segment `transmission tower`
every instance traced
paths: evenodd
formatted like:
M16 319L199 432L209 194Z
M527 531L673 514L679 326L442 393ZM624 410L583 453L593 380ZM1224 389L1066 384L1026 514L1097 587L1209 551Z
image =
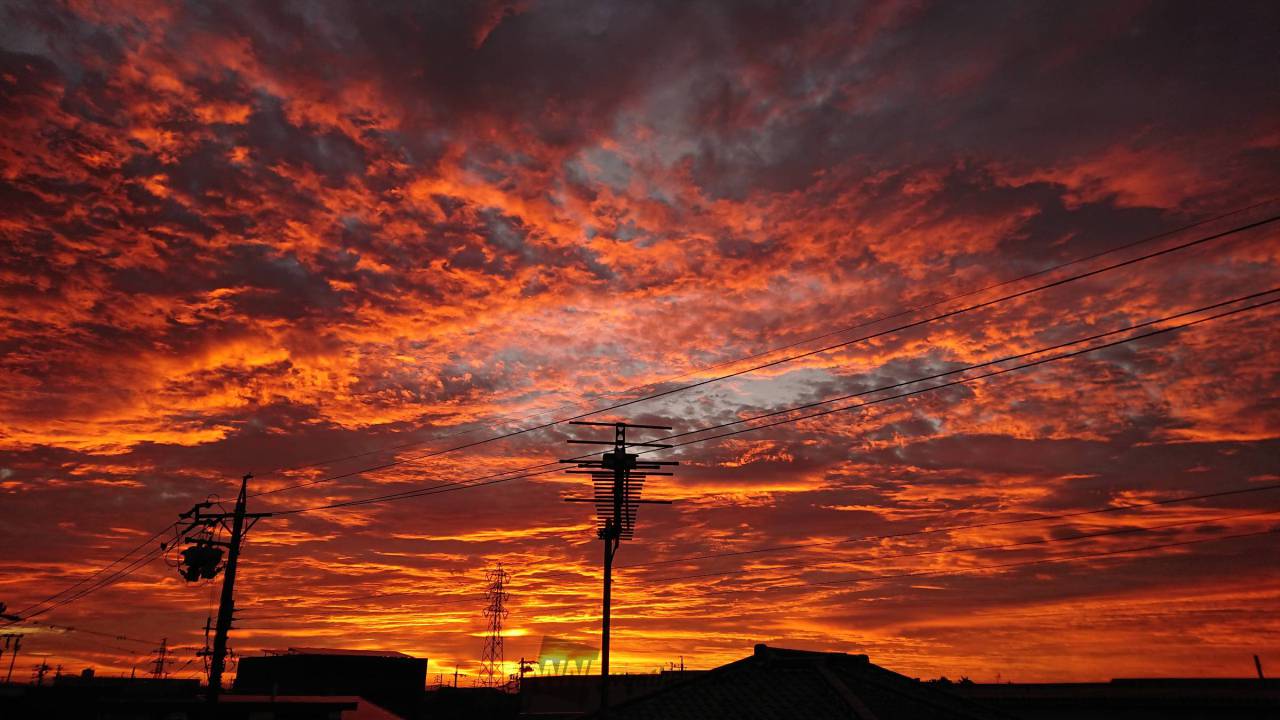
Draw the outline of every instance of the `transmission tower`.
M592 503L595 507L597 516L597 534L604 544L601 650L601 715L607 714L609 705L609 677L612 564L621 540L633 538L637 508L641 504L671 504L669 500L641 500L644 481L648 476L669 476L674 473L661 471L662 467L679 465L674 461L639 460L638 454L625 452L629 447L646 447L654 450L671 448L668 444L628 441L626 435L627 429L672 430L666 426L631 424L621 422L609 423L574 421L569 424L614 428L614 440L595 440L569 439L568 443L612 446L612 451L603 452L600 460L569 459L560 461L581 469L566 471L571 474L590 475L593 485L593 495L589 498L564 498L568 502Z
M153 662L152 677L156 679L163 679L168 675L167 666L174 661L169 658L169 650L167 646L167 637L162 639L160 646L154 652L156 657Z
M504 672L504 643L502 633L502 626L509 613L504 604L510 598L504 587L510 577L499 562L497 568L486 572L487 583L486 598L489 603L483 612L488 621L487 632L483 652L479 683L485 687L499 687L507 682Z

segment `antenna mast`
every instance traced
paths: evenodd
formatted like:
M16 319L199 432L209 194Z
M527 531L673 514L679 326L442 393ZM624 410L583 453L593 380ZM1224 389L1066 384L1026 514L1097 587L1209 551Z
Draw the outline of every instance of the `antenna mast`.
M569 424L614 428L613 441L599 440L568 439L569 444L611 445L613 450L602 453L600 460L569 459L560 461L581 469L566 471L570 474L590 475L594 491L591 498L564 498L568 502L590 503L595 506L598 520L597 535L604 543L604 553L601 646L601 715L607 714L609 705L609 677L612 564L621 540L633 538L636 514L639 504L671 504L670 500L645 500L640 498L644 480L650 476L669 476L674 473L660 471L663 466L674 466L680 463L672 461L639 461L638 454L625 452L630 447L643 447L666 450L670 445L645 442L628 442L626 436L627 429L672 430L669 426L574 421Z

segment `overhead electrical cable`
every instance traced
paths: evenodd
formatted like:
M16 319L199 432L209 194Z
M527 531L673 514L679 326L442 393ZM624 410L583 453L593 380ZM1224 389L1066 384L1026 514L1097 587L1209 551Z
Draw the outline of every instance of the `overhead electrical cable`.
M1171 315L1138 323L1065 342L1003 357L894 384L857 392L743 418L657 438L652 442L662 442L743 424L872 394L1004 363L1120 334L1220 308L1280 293L1280 287L1277 287ZM1276 299L1249 308L1258 307L1280 301ZM1145 337L1162 331L1138 336ZM674 448L688 443L677 443Z
M118 558L105 565L59 592L49 596L14 613L19 616L28 616L31 611L74 591L114 567L157 540L175 527L178 523L172 523L140 543Z
M66 596L47 606L21 616L21 620L28 620L69 604L97 591L114 584L126 578L162 556L164 551L157 549L141 556L105 577Z
M320 484L423 460L540 430L682 392L889 335L1058 287L1268 225L1280 219L1280 214L1271 216L1135 257L927 317L811 350L787 356L720 375L576 414L525 427L479 440L408 457L394 459L384 463L320 479L312 480L257 493L261 495ZM816 337L822 339L896 318L1030 278L1099 257L1211 222L1207 220L1106 251L974 291L960 294L936 302L884 316ZM751 358L773 353L769 351Z
M1270 224L1280 219L1279 214L1267 218L1136 257L1018 291L873 333L782 358L740 370L632 400L565 420L574 420L728 379L800 359L809 357L917 327L977 310L1122 268Z
M1280 297L1167 327L1160 328L1110 342L1034 360L974 376L871 400L718 434L695 438L671 445L672 448L690 445L878 404L937 390L966 384L996 376L1090 353L1147 338L1188 328L1280 302ZM275 512L279 516L414 498L486 486L558 472L560 461L549 461L467 480L459 481L445 487L437 486ZM1280 291L1280 289L1248 295L1159 319L1136 324L1120 331L1111 331L1070 343L1063 343L1011 357L1021 358L1133 329L1201 312ZM684 436L738 424L762 417L769 417L846 399L842 397L772 412L753 418L719 424L679 434ZM932 378L936 375L898 383L859 393L861 395L901 387ZM940 375L949 375L991 365L990 361L946 372ZM554 465L558 467L515 475L510 474ZM644 450L638 454L645 454L656 450Z
M943 389L962 385L997 376L1091 353L1143 339L1188 328L1207 322L1254 310L1280 302L1278 298L1223 312L1204 318L1189 321L1182 324L1154 330L1090 347L1063 353L966 378L850 405L820 411L801 416L779 420L751 427L672 444L671 449L755 431L847 411ZM779 411L755 417L755 419L781 414L787 411ZM805 404L805 409L832 401ZM724 424L724 426L740 424L739 420ZM644 454L654 451L646 450L637 454ZM1023 353L1022 356L1039 353ZM975 367L989 365L983 363ZM793 413L797 408L790 409Z
M193 657L189 659L184 664L168 674L175 677L179 675L186 670L186 668L193 664L200 657Z
M23 619L18 622L32 627L47 628L64 632L71 632L96 636L110 639L133 642L150 646L160 645L160 641L141 639L118 633L113 633L76 626L45 622L39 622Z
M892 313L747 355L692 369L676 375L617 391L596 394L576 401L564 402L545 410L519 416L512 413L485 416L474 422L490 422L509 419L524 420L548 414L563 407L575 406L587 401L612 396L625 395L636 391L658 386L694 375L759 358L897 318L1002 287L1020 282L1165 238L1273 204L1280 198L1274 197L1251 205L1203 219L1133 241L1012 278L954 294L938 300L898 310ZM424 440L408 441L348 455L294 465L275 468L267 472L284 472L322 466L419 445L429 442L475 433L481 428L438 436ZM337 478L328 478L289 485L260 492L253 496L271 494L330 481ZM508 435L501 435L483 441L488 442L504 439Z
M1047 289L1131 265L1269 224L1280 219L1280 215L1273 215L1264 219L1242 225L1133 258L1009 294L993 299L974 304L861 337L772 361L730 373L615 404L585 413L559 419L546 423L517 430L513 432L479 441L408 458L399 458L391 462L326 478L268 492L282 491L286 489L335 480L387 468L428 458L521 434L601 413L613 410L739 376L747 373L825 352L921 325L1024 296ZM1152 236L1120 247L1068 262L1058 266L990 286L981 290L973 291L925 305L920 308L929 308L956 299L979 293L991 288L1001 287L1028 278L1045 274L1061 267L1069 266L1144 243L1160 237L1165 237L1226 217L1260 207L1267 203L1261 203L1245 209L1188 225L1156 236ZM495 478L475 485L458 483L445 487L394 494L383 499L416 497L420 494L433 494L528 477L548 473L538 473L503 479ZM825 337L874 324L883 320L908 314L918 309L911 309L821 336ZM293 513L324 509L328 507L345 507L377 501L372 499L363 499L330 506L319 506L286 512ZM126 559L137 549L135 549L76 584L76 587ZM691 441L679 444L684 445L753 430L752 428L718 436ZM171 525L155 534L149 542L163 534L175 526ZM58 598L73 588L69 588L49 598ZM805 417L812 417L837 411L833 410ZM1019 366L1002 372L1023 368ZM989 377L997 373L992 373L980 377ZM957 382L946 385L961 384ZM781 423L767 425L770 427ZM39 607L40 602L33 607Z

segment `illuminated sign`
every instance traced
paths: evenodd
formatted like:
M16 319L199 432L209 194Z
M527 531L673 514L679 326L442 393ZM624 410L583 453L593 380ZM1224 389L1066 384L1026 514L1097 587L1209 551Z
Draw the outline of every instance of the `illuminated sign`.
M546 636L542 640L538 658L539 674L546 674L546 665L551 664L554 674L562 675L567 673L572 661L578 674L589 674L592 662L596 661L599 656L599 650L587 644Z

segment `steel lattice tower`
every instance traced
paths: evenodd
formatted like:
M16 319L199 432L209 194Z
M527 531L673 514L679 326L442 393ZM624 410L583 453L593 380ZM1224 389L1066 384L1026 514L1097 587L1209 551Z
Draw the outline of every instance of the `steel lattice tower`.
M502 625L508 614L505 604L509 597L505 587L510 576L499 563L496 569L486 572L486 578L488 585L485 598L490 602L483 612L488 622L486 638L482 658L482 666L479 680L481 685L487 687L497 687L506 684L504 669L504 643L502 633Z

